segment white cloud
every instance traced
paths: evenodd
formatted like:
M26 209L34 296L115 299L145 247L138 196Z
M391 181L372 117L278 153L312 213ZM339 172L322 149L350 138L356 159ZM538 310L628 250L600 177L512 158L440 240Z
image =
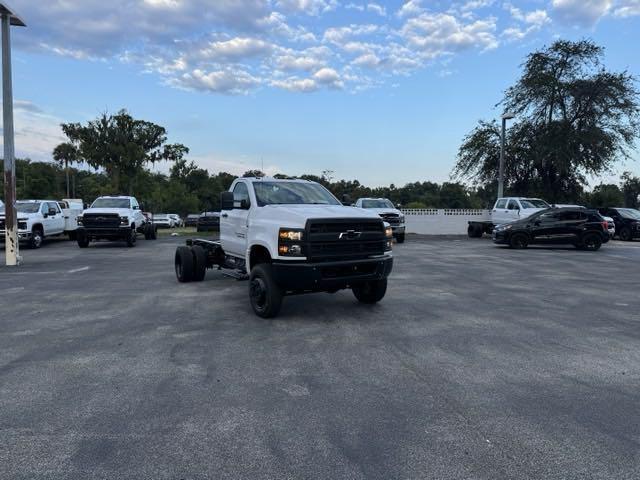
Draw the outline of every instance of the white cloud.
M33 160L44 161L51 161L53 149L60 143L64 142L65 138L60 127L62 120L46 112L40 107L29 101L21 100L14 100L14 118L15 152L17 158L29 158ZM3 148L2 136L0 134L0 149ZM3 111L0 107L0 116Z
M492 17L482 20L477 20L466 23L450 14L439 13L435 14L429 13L424 13L416 17L409 19L402 28L401 33L411 47L417 49L424 58L435 58L442 55L476 47L483 49L493 49L499 45L495 35L496 27L496 19Z
M421 0L407 0L403 5L398 11L396 15L401 18L415 16L419 15L425 11L421 4Z
M315 16L337 9L338 4L337 0L278 0L275 5L287 12L302 13Z
M374 3L370 3L368 4L367 5L367 11L371 12L383 17L387 15L386 8L378 4Z
M229 94L246 94L254 87L260 84L261 80L242 70L236 70L229 68L224 70L206 71L197 69L170 80L174 85L182 88L203 91L210 91Z
M617 3L613 12L615 17L625 18L633 16L640 16L640 0L624 0Z
M306 78L291 77L283 80L275 80L271 82L272 86L286 90L294 92L300 92L307 93L316 91L319 88L315 80Z
M552 0L553 17L561 22L573 26L586 27L590 27L594 25L603 17L608 14L613 4L613 0Z

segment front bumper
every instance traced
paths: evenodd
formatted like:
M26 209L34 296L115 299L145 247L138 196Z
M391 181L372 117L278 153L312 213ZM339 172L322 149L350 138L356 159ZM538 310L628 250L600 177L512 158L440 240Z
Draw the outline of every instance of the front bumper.
M287 262L277 261L272 264L272 270L275 282L284 290L288 292L333 291L343 289L369 281L381 280L389 276L393 267L393 258L390 254L379 257L366 259L334 262L311 263L301 262Z
M506 231L497 231L494 229L492 233L492 239L494 243L499 244L508 244L509 242L509 236Z
M19 241L28 241L30 240L32 236L32 232L28 231L18 231L18 237ZM0 230L0 242L5 242L5 238L6 234L5 230Z
M122 238L127 238L131 231L131 227L128 225L124 225L119 227L109 227L105 228L93 227L89 228L83 227L79 227L76 231L78 236L82 236L99 239Z

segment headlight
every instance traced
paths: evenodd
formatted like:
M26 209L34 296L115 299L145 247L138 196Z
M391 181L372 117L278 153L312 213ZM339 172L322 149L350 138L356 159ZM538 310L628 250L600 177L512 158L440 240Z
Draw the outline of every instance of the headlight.
M302 241L304 232L301 230L284 229L280 229L279 236L280 241Z
M393 232L392 227L388 226L386 227L385 228L385 234L387 238L392 238L393 236Z
M82 216L78 216L77 219L77 225L81 226L82 224L83 226L83 218Z
M120 217L121 223L121 225L127 225L129 224L129 220L128 217L124 216L126 217Z
M304 256L304 250L302 245L297 243L302 241L304 237L304 231L295 229L280 229L279 233L278 252L279 256L286 256L299 257Z
M405 216L403 215L401 215L399 219L400 223L404 224L405 222Z

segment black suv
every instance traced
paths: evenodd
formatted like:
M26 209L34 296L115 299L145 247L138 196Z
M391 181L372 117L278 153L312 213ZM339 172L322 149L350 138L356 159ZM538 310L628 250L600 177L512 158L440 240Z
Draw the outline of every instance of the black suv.
M551 208L536 213L526 218L510 223L497 226L493 232L493 241L497 244L505 244L518 249L526 248L530 244L572 244L581 249L595 251L599 249L602 244L609 241L608 225L606 221L597 211L577 208Z
M605 208L599 210L602 215L608 216L614 219L617 234L622 241L630 241L636 238L640 238L640 210L629 208Z

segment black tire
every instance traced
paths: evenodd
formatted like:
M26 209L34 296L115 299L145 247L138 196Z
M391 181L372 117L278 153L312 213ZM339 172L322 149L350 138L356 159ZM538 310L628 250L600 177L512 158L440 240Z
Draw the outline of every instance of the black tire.
M137 235L135 228L131 228L125 240L126 240L127 247L131 248L135 246L136 245Z
M584 250L589 251L596 251L600 249L602 245L602 239L600 235L595 233L590 233L585 235L582 239L580 247Z
M619 236L620 240L625 241L631 241L632 239L632 233L630 228L628 227L624 227L619 231Z
M528 248L529 240L526 234L520 233L516 233L511 236L509 243L510 247L514 249L523 249Z
M68 232L68 234L69 240L74 241L78 240L77 239L77 232L75 231L70 231L72 232Z
M377 303L383 299L386 293L387 287L387 280L385 277L384 279L366 282L360 285L352 287L353 294L359 302L366 304L373 304Z
M87 248L89 245L90 241L86 234L82 232L81 232L77 234L77 243L80 248Z
M272 272L270 264L259 264L251 269L249 284L249 291L250 303L256 315L262 318L272 318L278 315L281 308L283 296L283 292L273 279Z
M42 229L39 227L34 227L32 231L31 237L29 241L29 248L34 249L39 249L44 241L44 235Z
M483 234L483 232L482 227L481 227L477 225L469 225L468 228L468 237L473 238L481 238Z
M151 227L152 229L151 224L147 223L145 226L144 230L144 234L145 240L151 240L151 234L152 236Z
M150 239L152 240L156 240L157 238L157 232L158 230L156 225L152 223L151 228L151 235Z
M405 234L398 234L396 238L397 243L401 244L405 242Z
M194 278L194 256L191 249L186 246L177 247L174 263L176 275L179 282L184 283L191 282Z
M200 245L195 245L191 248L192 252L194 261L194 269L193 280L198 282L203 281L206 275L207 263L207 256L205 251Z

